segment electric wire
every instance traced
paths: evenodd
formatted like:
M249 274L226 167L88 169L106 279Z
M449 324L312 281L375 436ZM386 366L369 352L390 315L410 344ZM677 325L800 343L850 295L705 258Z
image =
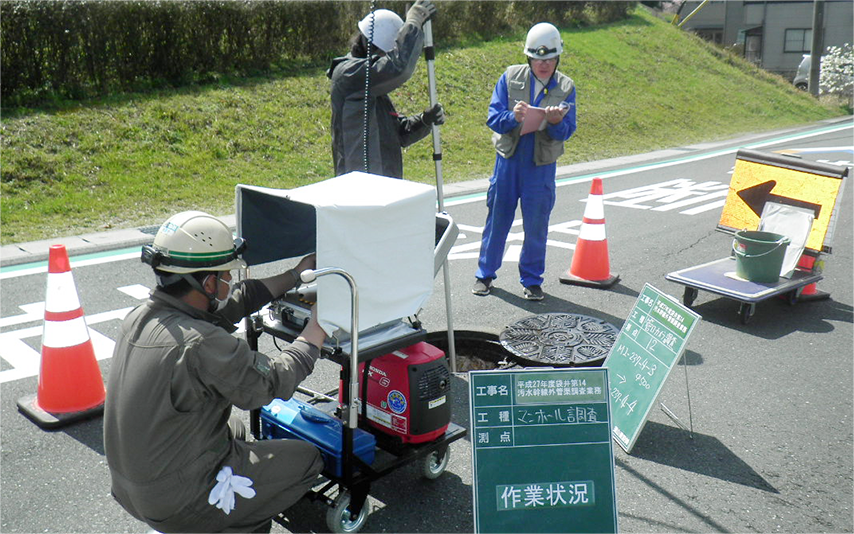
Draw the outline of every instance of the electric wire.
M370 25L367 40L367 48L365 67L365 84L364 103L363 126L363 156L364 172L369 173L368 147L369 139L369 106L370 84L370 74L373 36L375 23L375 14L376 4L375 0L371 0L370 11Z

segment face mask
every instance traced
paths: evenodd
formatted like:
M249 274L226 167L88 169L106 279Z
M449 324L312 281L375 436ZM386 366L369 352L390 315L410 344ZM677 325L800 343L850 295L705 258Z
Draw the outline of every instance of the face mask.
M219 312L223 310L231 299L233 293L234 287L231 281L227 282L217 277L217 291L214 295L218 295L219 283L224 283L228 284L228 293L224 299L220 299L215 296L213 300L216 304L214 312Z

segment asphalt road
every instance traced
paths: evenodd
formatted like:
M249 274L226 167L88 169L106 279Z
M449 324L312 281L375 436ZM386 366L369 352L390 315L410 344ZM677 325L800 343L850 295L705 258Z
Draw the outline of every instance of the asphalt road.
M653 410L630 455L614 446L619 530L626 532L853 532L854 435L852 362L854 303L852 284L852 194L842 196L820 290L830 292L830 299L791 305L779 298L760 302L749 325L739 322L737 302L701 291L692 308L703 317L689 340L682 370L671 375L658 398L694 429L687 433L659 410ZM715 230L738 148L794 153L804 159L853 166L852 122L848 120L560 169L558 197L552 217L543 302L523 301L515 270L522 227L514 228L492 296L478 297L470 293L485 210L485 181L447 187L446 208L462 230L449 259L454 330L497 334L515 321L533 314L560 312L593 316L620 327L646 282L681 301L683 286L664 279L668 273L728 256L733 237ZM0 269L0 407L2 462L0 476L0 529L4 532L146 532L151 529L130 517L110 497L100 418L45 432L17 412L16 399L36 392L45 281L44 264L35 245L32 260ZM468 437L452 443L448 471L436 481L422 480L412 464L383 477L372 486L372 512L362 532L472 532L471 442ZM104 377L109 374L111 345L123 315L143 297L152 283L149 271L138 261L138 245L120 237L100 241L104 254L88 255L70 246L75 280ZM612 269L622 280L607 290L560 284L559 278L569 267L592 177L603 177L607 236ZM302 501L286 513L286 526L274 525L274 532L326 532L326 505ZM429 332L447 329L443 278L438 275L434 295L419 316ZM468 375L459 372L453 379L453 421L469 428ZM323 360L306 385L324 391L337 382L338 367ZM253 268L252 276L264 276L282 265ZM271 336L261 336L260 350L275 351Z

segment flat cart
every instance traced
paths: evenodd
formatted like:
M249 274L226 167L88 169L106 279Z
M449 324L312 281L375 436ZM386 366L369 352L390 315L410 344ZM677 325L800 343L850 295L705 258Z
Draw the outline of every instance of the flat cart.
M781 271L792 273L770 283L749 281L735 275L737 261L734 255L667 274L665 279L684 285L683 303L690 308L701 289L740 303L738 314L743 324L747 324L754 315L757 303L773 297L785 297L792 306L799 301L827 298L828 294L807 287L822 279L820 255L831 252L831 241L837 219L838 203L849 171L847 167L808 161L789 155L742 149L737 152L728 192L716 230L733 235L740 230L760 230L784 235L791 240Z
M251 266L316 251L318 265L331 266L301 273L303 287L289 293L246 321L246 339L255 351L262 334L291 343L299 335L316 302L320 319L328 321L334 316L334 328L321 351L322 357L340 366L339 387L326 392L296 389L309 400L299 403L299 420L293 419L286 430L304 430L293 425L324 415L336 429L331 436L294 436L317 445L329 462L307 498L328 504L326 522L331 532L357 532L364 524L370 510L367 502L372 483L402 466L421 461L420 475L431 480L442 476L449 462L450 444L468 434L464 428L445 419L427 435L404 439L375 429L368 404L370 362L393 353L404 352L428 338L416 316L460 231L447 214L435 212L435 192L427 186L360 173L352 173L290 191L241 186L237 188L238 233L252 243L243 257ZM270 406L250 412L250 428L255 439L267 439L270 422ZM445 364L449 358L436 349L433 362ZM363 454L365 432L376 438L368 440L369 455ZM450 388L450 372L442 386ZM329 281L341 277L347 285ZM443 401L449 411L450 397ZM338 275L324 280L317 279L328 275ZM349 296L349 310L343 305Z
M779 278L777 282L769 283L752 282L735 276L735 258L731 256L704 264L669 273L664 277L668 280L685 286L682 301L687 308L692 306L700 290L706 291L739 302L738 314L742 324L748 324L755 313L756 304L772 297L785 296L790 305L796 304L804 287L823 279L821 274L799 270L795 270L791 278Z
M369 513L367 499L372 483L402 466L421 461L420 474L427 479L436 479L444 473L450 458L449 444L467 435L466 429L452 422L443 435L430 442L417 444L405 444L395 437L374 430L364 423L367 403L357 401L358 396L353 385L353 369L357 370L359 364L422 341L426 338L426 332L418 324L408 325L401 323L355 335L355 344L349 339L336 344L326 343L322 350L323 357L340 365L341 398L346 399L343 404L338 404L337 389L322 393L302 388L297 390L308 397L308 403L343 420L341 467L341 476L322 475L316 486L306 496L311 500L320 501L330 506L325 519L331 532L356 532L362 528ZM299 335L299 331L280 321L256 316L247 330L247 339L251 347L257 351L260 335L267 334L290 343ZM369 466L354 453L354 432L357 427L376 436L376 458ZM261 409L250 412L251 432L256 439L263 439L261 431ZM361 418L348 416L360 407Z

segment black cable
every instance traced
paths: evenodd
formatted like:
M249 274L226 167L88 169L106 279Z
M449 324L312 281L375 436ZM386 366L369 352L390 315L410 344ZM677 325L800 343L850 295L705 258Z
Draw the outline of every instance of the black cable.
M364 125L363 136L363 154L364 172L369 173L368 154L369 130L368 118L369 116L369 92L372 46L375 22L375 0L371 0L370 17L370 25L367 42L367 51L365 67L365 83L364 106L364 112L363 121Z

